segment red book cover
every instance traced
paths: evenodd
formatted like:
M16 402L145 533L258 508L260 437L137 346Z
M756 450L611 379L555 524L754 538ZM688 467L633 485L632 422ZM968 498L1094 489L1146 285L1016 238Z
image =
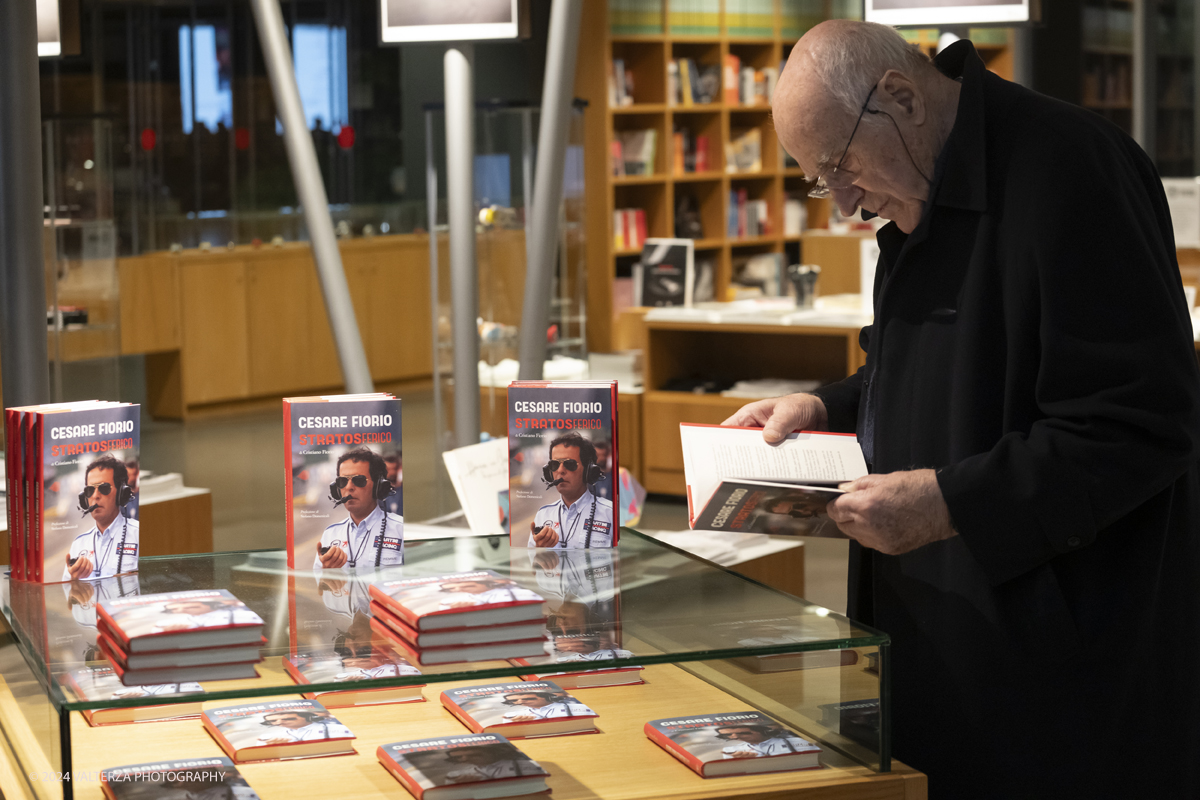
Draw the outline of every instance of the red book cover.
M20 433L21 412L14 409L5 409L5 447L7 515L10 549L9 559L12 579L17 580L24 580L24 556L25 552L22 497L23 493L22 444Z
M441 630L540 619L543 599L540 595L489 569L470 572L378 582L370 585L368 592L372 600L418 631Z
M497 642L453 647L415 648L395 628L403 624L390 615L383 614L370 619L370 628L385 638L411 662L424 667L447 664L500 660L537 655L543 651L544 639L540 638L507 642Z
M424 649L443 647L458 647L479 644L500 643L542 638L545 631L544 620L540 617L533 620L482 626L462 627L422 632L394 615L385 607L373 601L369 605L370 616L383 620L413 648Z
M287 559L287 565L289 569L296 569L293 514L292 512L293 484L295 476L292 460L292 449L290 439L286 434L292 430L291 419L291 398L284 398L282 402L285 437L284 442L284 482L285 490ZM296 641L294 635L290 641Z
M99 635L97 642L99 651L106 659L121 683L127 686L204 681L211 681L258 678L258 674L255 666L261 659L245 663L179 668L130 671L123 666L125 653L119 650L110 650L111 640Z
M739 189L737 192L737 209L738 231L738 238L746 238L748 234L748 194L746 189Z
M235 763L255 762L354 754L354 734L321 704L312 700L284 700L272 702L247 704L210 709L203 713L202 720L206 730Z
M695 140L695 172L706 172L710 169L708 161L708 137L703 135L698 135Z
M645 210L641 208L634 209L635 225L637 233L637 241L635 247L640 248L644 246L647 238L647 226Z
M625 249L638 249L642 246L639 241L639 237L637 225L636 209L624 209L623 212L625 219L624 229L626 238L625 243Z
M611 143L610 148L610 153L612 161L612 175L617 177L624 176L625 172L622 143L619 138L614 138Z
M744 711L731 713L671 718L647 722L643 729L647 737L702 777L798 770L818 768L821 750L818 746L759 712Z
M730 106L735 106L739 104L739 86L741 67L740 60L736 55L726 54L723 73L724 103Z
M377 756L382 765L419 800L435 800L443 794L460 795L454 789L463 785L480 786L487 797L504 797L549 792L544 779L550 774L499 734L442 737L385 744L378 747Z
M39 412L26 413L26 480L28 489L26 493L27 513L27 562L26 571L27 579L37 582L42 582L43 570L42 535L44 480L42 473L42 416Z
M105 640L111 652L118 656L123 667L131 670L182 668L193 666L210 666L220 664L255 662L261 660L260 649L269 643L266 637L260 637L259 641L251 643L188 649L173 649L150 652L127 653L119 644L115 636L103 620L97 620L97 638Z
M444 707L471 730L479 734L501 733L509 739L539 736L597 732L595 725L597 713L551 681L540 681L463 687L444 691L439 697Z

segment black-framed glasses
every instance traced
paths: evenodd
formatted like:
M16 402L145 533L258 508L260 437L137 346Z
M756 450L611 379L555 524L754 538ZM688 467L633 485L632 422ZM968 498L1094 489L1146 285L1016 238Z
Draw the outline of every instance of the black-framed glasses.
M564 467L569 472L573 472L577 470L579 466L579 461L572 459L565 459L561 460L551 460L548 462L548 466L551 472L557 471L560 465Z
M869 103L878 84L871 88L862 106L854 127L841 156L833 169L826 173L818 176L807 196L814 198L825 198L830 197L833 190L840 190L848 188L859 177L852 172L841 170L842 165L864 115L867 111Z
M84 496L87 498L91 498L98 489L102 496L108 496L113 490L113 484L106 482L104 482L98 485L87 485L84 489Z
M360 474L348 477L340 475L336 480L336 484L339 489L344 489L350 483L359 488L365 488L371 480L366 476Z

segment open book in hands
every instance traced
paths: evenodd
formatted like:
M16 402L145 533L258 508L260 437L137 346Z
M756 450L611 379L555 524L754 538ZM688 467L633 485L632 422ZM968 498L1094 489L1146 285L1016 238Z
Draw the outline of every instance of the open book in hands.
M826 504L842 492L837 485L867 475L866 463L856 437L849 434L794 432L777 444L767 444L762 438L762 428L728 427L680 423L690 522L692 529L751 533L843 537L826 512Z

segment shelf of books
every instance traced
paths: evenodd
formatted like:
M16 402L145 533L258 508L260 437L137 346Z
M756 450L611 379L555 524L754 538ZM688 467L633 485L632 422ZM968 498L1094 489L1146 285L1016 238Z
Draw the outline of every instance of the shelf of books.
M602 113L588 115L589 165L589 349L608 352L613 346L614 297L631 297L628 291L614 290L615 282L630 280L646 237L688 238L696 240L696 262L714 276L707 294L697 300L730 298L737 280L738 256L747 246L799 260L799 236L811 202L818 216L825 201L809 201L801 170L786 159L773 128L769 103L785 59L797 38L820 20L840 12L828 3L791 0L591 0L585 2L576 91Z
M0 776L6 797L63 800L214 796L395 798L509 797L552 790L555 798L836 798L925 797L924 776L891 760L888 636L830 612L625 528L618 548L534 549L486 536L446 536L446 529L406 530L403 566L331 566L338 541L289 567L286 550L141 558L137 572L101 580L86 598L74 584L0 580ZM351 512L365 490L350 479L341 490ZM153 685L130 680L138 669L157 679Z

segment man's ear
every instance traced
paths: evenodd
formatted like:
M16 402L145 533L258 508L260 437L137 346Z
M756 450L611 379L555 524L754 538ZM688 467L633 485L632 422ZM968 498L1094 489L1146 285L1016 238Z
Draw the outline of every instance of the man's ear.
M879 82L876 97L880 99L883 110L896 116L897 113L905 117L911 124L918 125L922 124L926 115L926 107L924 94L913 80L906 74L897 70L889 70ZM894 111L887 108L890 104Z

